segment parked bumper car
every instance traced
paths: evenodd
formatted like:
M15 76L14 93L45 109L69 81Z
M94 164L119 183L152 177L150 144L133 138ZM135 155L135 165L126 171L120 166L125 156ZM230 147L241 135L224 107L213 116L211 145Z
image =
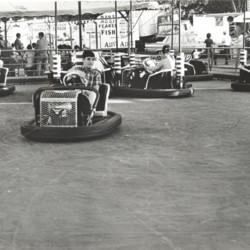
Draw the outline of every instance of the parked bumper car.
M4 96L9 95L15 91L15 86L7 84L6 81L7 81L7 77L9 70L8 68L3 67L1 68L0 69L0 96Z
M173 98L188 97L194 95L194 90L191 83L184 83L182 88L178 86L176 79L174 70L168 69L162 70L152 74L147 74L142 64L141 66L129 67L125 68L122 72L121 83L120 85L114 88L114 95L122 97L147 98Z
M184 63L185 70L185 74L184 79L187 81L201 81L212 80L213 78L213 74L208 73L208 67L206 63L204 61L200 60L194 60L192 59Z
M240 73L239 80L235 82L231 83L231 88L236 91L243 91L247 92L250 91L250 65L240 66Z

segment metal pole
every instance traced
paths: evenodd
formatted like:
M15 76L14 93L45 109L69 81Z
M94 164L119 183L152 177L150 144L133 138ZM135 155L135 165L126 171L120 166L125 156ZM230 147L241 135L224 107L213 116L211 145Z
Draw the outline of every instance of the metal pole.
M96 49L98 49L98 31L97 22L94 21L95 27L96 41Z
M243 23L244 21L243 32L244 32L243 35L243 49L245 49L245 38L246 24L246 1L248 0L245 0L244 3L244 12Z
M130 57L130 10L128 13L128 54Z
M179 2L179 52L180 54L182 49L181 46L181 0Z
M5 47L6 49L8 45L7 42L7 18L4 18L3 22L4 20L4 27L5 41Z
M171 49L173 49L173 39L174 25L174 3L172 0L172 20L171 35Z
M57 44L57 2L55 2L55 49L56 55L58 51Z
M81 11L81 1L78 1L78 12L79 18L78 16L79 22L79 42L80 50L82 50L82 26Z
M72 38L73 40L72 35L72 26L70 22L69 21L70 33L70 45L72 49L73 47L73 43Z
M132 15L132 1L130 1L130 21L131 29L130 27L131 31L130 30L131 34L130 32L131 37L131 49L133 52L133 30Z
M118 28L117 13L117 1L115 1L115 21L116 35L116 53L118 53Z

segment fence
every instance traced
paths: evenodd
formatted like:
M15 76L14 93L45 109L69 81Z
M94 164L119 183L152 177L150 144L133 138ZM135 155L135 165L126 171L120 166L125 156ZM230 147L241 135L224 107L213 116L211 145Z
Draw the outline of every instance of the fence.
M8 76L13 77L17 77L26 75L27 77L32 76L43 76L45 71L49 70L52 64L52 55L56 52L52 50L37 51L33 50L17 50L1 49L1 59L3 62L5 67L9 68L9 72ZM70 67L72 52L64 50L59 52L62 56L62 60L61 64L63 68Z
M213 48L208 48L204 49L204 52L200 55L200 59L206 60L208 64L208 70L211 71L214 69L219 68L227 68L232 70L237 71L238 68L240 64L240 52L243 48L227 47L211 47ZM247 52L246 58L247 58L246 64L247 62L247 65L249 61L248 58L250 55L250 47L246 47L245 49Z
M45 71L51 69L52 71L52 55L55 54L55 50L36 51L34 50L24 50L16 51L5 49L0 50L1 59L4 64L4 66L9 68L9 77L20 77L24 76L28 78L35 76L45 76ZM227 63L229 68L237 70L240 63L240 48L230 47L226 48L218 47L214 47L210 49L204 49L200 56L200 59L208 62L208 70L210 71ZM73 64L76 51L72 50L58 50L58 53L61 54L61 66L62 70L68 70ZM104 53L104 54L109 64L114 64L114 57L115 53L110 50ZM146 58L147 55L140 54L136 56L136 63L140 63L142 58ZM125 63L128 58L127 54L123 53L123 58ZM250 55L250 47L246 47L247 55ZM157 55L148 55L148 57L153 57L157 58ZM46 57L43 59L41 58Z

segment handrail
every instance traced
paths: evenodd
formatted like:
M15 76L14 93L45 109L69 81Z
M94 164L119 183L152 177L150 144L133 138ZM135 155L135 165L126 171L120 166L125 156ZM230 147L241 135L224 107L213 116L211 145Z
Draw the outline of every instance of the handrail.
M4 49L0 49L0 59L4 62L3 66L9 68L9 72L8 77L20 77L25 76L29 77L40 76L46 76L45 72L43 72L47 69L43 70L38 67L39 65L37 61L37 53L45 50L48 54L48 59L47 66L49 69L52 64L52 55L56 53L54 49L42 50L20 50ZM213 70L215 66L214 62L216 58L219 58L217 64L222 63L224 64L224 60L219 59L228 55L222 52L225 48L230 50L230 55L229 59L230 65L236 69L238 69L240 58L240 50L243 47L237 47L233 46L227 47L219 46L215 46L211 48L199 47L201 48L193 48L195 49L199 49L203 51L203 56L202 60L207 61L209 67L209 71ZM71 65L71 60L72 54L77 50L71 49L58 49L58 54L61 54L61 65L63 70L67 70ZM110 57L110 64L113 63L112 59L114 55L115 50L109 49L104 51L100 49L94 49L91 51L101 51L105 57ZM34 55L33 67L27 67L27 59L25 59L27 52L32 52ZM148 57L157 57L157 55L152 55L152 54ZM245 47L246 50L250 51L250 47ZM210 55L209 51L213 52Z
M150 78L156 75L157 75L167 72L171 72L171 75L173 75L173 72L177 70L175 69L163 69L165 70L158 71L149 75L147 81L145 85L145 88L143 89L147 89L148 87L148 85Z

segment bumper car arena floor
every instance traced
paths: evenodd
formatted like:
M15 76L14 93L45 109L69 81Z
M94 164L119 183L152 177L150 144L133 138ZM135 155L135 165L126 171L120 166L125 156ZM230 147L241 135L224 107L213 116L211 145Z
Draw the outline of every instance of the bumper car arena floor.
M250 165L250 93L232 91L230 82L220 81L209 81L205 82L194 82L195 93L193 97L181 99L153 99L111 98L109 106L109 110L122 114L123 122L116 132L106 137L86 142L62 143L42 143L29 141L20 134L20 124L34 116L34 112L31 102L31 94L43 84L23 85L16 85L16 93L0 98L1 125L0 134L1 155L0 171L0 249L9 250L129 250L202 250L227 249L248 250L250 245Z

